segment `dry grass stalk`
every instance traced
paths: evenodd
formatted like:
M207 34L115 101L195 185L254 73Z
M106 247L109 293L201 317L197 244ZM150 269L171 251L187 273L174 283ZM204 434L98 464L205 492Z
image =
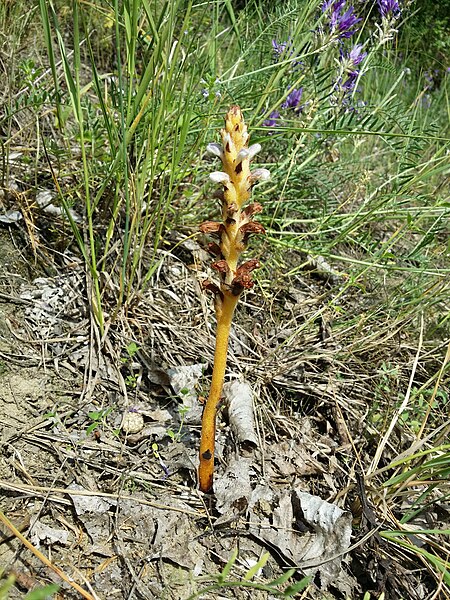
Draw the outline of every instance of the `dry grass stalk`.
M20 540L22 544L30 550L39 560L53 571L64 581L77 591L81 596L87 600L97 600L97 597L95 597L85 590L64 573L60 568L55 565L37 548L26 538L19 531L0 510L0 521L6 528L10 530L12 534Z

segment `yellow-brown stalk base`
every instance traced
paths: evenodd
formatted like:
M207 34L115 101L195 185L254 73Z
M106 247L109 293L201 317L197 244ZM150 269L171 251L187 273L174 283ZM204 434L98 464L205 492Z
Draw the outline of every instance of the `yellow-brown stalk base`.
M215 446L216 419L217 409L221 397L226 367L229 334L233 315L239 297L228 293L224 295L220 314L218 318L213 372L210 393L203 412L200 448L200 463L198 473L200 491L207 493L212 491L213 485L214 456Z

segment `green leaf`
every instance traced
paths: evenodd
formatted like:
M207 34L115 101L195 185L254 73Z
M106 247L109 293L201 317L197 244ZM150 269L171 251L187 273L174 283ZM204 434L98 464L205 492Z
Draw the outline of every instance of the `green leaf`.
M98 421L103 415L103 411L92 411L88 413L89 418L95 421Z
M295 574L296 570L295 568L292 568L283 573L283 575L282 575L276 579L270 582L268 585L272 586L276 586L281 585L283 584Z
M219 582L224 582L226 579L231 569L235 563L238 555L238 550L236 547L233 551L229 560L225 566L223 570L218 577Z
M291 596L301 591L306 588L309 584L312 578L313 577L309 576L304 578L298 582L288 587L284 592L284 596L286 597Z
M131 342L127 347L126 349L129 356L132 357L134 356L139 349L139 347L135 342Z
M59 586L55 584L51 584L31 591L24 597L24 600L48 600L49 596L55 593L59 590Z
M0 587L0 600L7 600L9 594L9 590L12 588L15 582L15 579L14 575L9 575L6 580Z
M86 435L87 435L91 434L94 430L98 428L98 423L97 421L88 426L88 427L86 430Z
M268 560L270 556L269 552L266 552L266 553L262 555L258 562L248 570L244 577L244 580L248 581L252 579L258 572L258 571L264 567Z

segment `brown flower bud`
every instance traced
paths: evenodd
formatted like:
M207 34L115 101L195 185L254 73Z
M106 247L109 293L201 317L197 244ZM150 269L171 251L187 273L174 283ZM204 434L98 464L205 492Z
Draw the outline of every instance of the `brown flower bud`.
M254 283L251 276L251 272L255 269L260 267L260 262L256 259L251 259L237 268L236 275L231 283L231 291L235 296L240 295L244 289L250 289L253 287Z
M223 301L223 294L217 285L210 281L210 280L207 279L202 282L202 288L206 290L221 298Z
M238 267L236 274L237 277L242 275L243 274L248 274L252 271L260 267L260 262L256 259L250 259Z
M249 235L254 234L265 233L265 230L262 224L259 223L254 221L249 221L251 222L246 223L239 228L239 230L244 237L248 239Z
M265 228L259 223L254 221L250 221L243 224L239 229L239 235L236 239L236 242L240 250L244 250L249 240L250 235L254 234L265 233Z
M248 218L252 217L254 214L261 213L263 209L262 205L260 203L256 202L248 205L242 212L243 215Z
M253 287L254 283L251 278L251 275L248 274L238 278L234 278L230 285L231 293L235 296L239 296L244 289L250 289Z
M200 231L201 231L206 234L216 234L220 235L222 232L224 228L223 224L218 222L208 221L203 222L199 226Z
M219 245L213 242L209 242L211 243L208 243L208 249L210 253L220 257L222 253Z
M214 262L211 266L220 273L225 274L227 274L230 270L227 261L225 259Z

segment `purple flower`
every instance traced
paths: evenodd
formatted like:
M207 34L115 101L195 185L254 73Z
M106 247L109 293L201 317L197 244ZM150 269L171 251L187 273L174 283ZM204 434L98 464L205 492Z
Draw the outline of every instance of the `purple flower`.
M339 39L344 39L349 38L355 33L356 29L351 30L356 24L362 20L362 19L355 16L353 7L350 7L345 13L341 14L333 13L330 25L332 30L333 31L337 30Z
M362 51L363 46L360 44L355 44L348 52L344 52L341 48L340 53L340 60L343 65L343 69L346 75L345 80L341 77L337 80L335 88L344 91L345 95L349 95L354 89L357 81L360 74L360 70L355 68L366 58L367 53Z
M321 8L322 12L326 12L331 6L333 6L333 10L337 12L341 10L341 9L344 5L346 0L325 0L322 5Z
M278 43L276 39L272 39L272 47L274 51L274 57L276 61L280 60L280 59L284 60L290 58L295 59L297 53L294 46L292 40L288 39L288 40ZM292 60L291 65L292 68L295 69L302 66L302 62L296 60Z
M367 53L362 51L364 47L360 44L355 44L349 51L345 52L341 49L340 52L340 61L343 65L342 69L346 77L347 78L340 77L336 82L335 89L341 89L345 95L349 95L354 89L359 76L360 76L360 70L356 68L366 58Z
M278 125L277 120L280 116L280 113L277 111L273 111L269 116L262 124L263 126L272 128L277 126Z
M384 20L392 16L396 18L400 15L401 11L400 6L398 0L377 0L378 8L381 15Z
M346 57L353 66L356 66L360 64L367 56L367 52L362 52L363 45L359 44L355 44Z
M354 89L359 75L359 71L358 70L354 70L347 73L347 79L342 83L341 84L341 88L346 94L350 94Z
M322 12L331 12L329 26L332 33L337 35L339 39L348 39L356 32L355 25L362 20L355 15L353 6L346 7L346 0L326 0L322 5Z
M430 71L425 71L424 73L424 77L429 84L433 84L434 82L433 76Z
M295 52L295 49L291 40L288 38L286 41L278 43L276 39L272 39L272 45L274 52L276 60L280 58L285 58L293 56Z
M421 102L423 107L428 109L431 105L431 101L432 102L430 94L426 94L421 98Z
M299 112L302 108L298 106L302 98L303 88L298 89L294 88L287 96L285 102L280 106L284 109L289 109L287 108L295 109Z
M285 53L288 45L288 42L283 42L279 43L274 39L272 39L272 46L276 55L279 56Z

